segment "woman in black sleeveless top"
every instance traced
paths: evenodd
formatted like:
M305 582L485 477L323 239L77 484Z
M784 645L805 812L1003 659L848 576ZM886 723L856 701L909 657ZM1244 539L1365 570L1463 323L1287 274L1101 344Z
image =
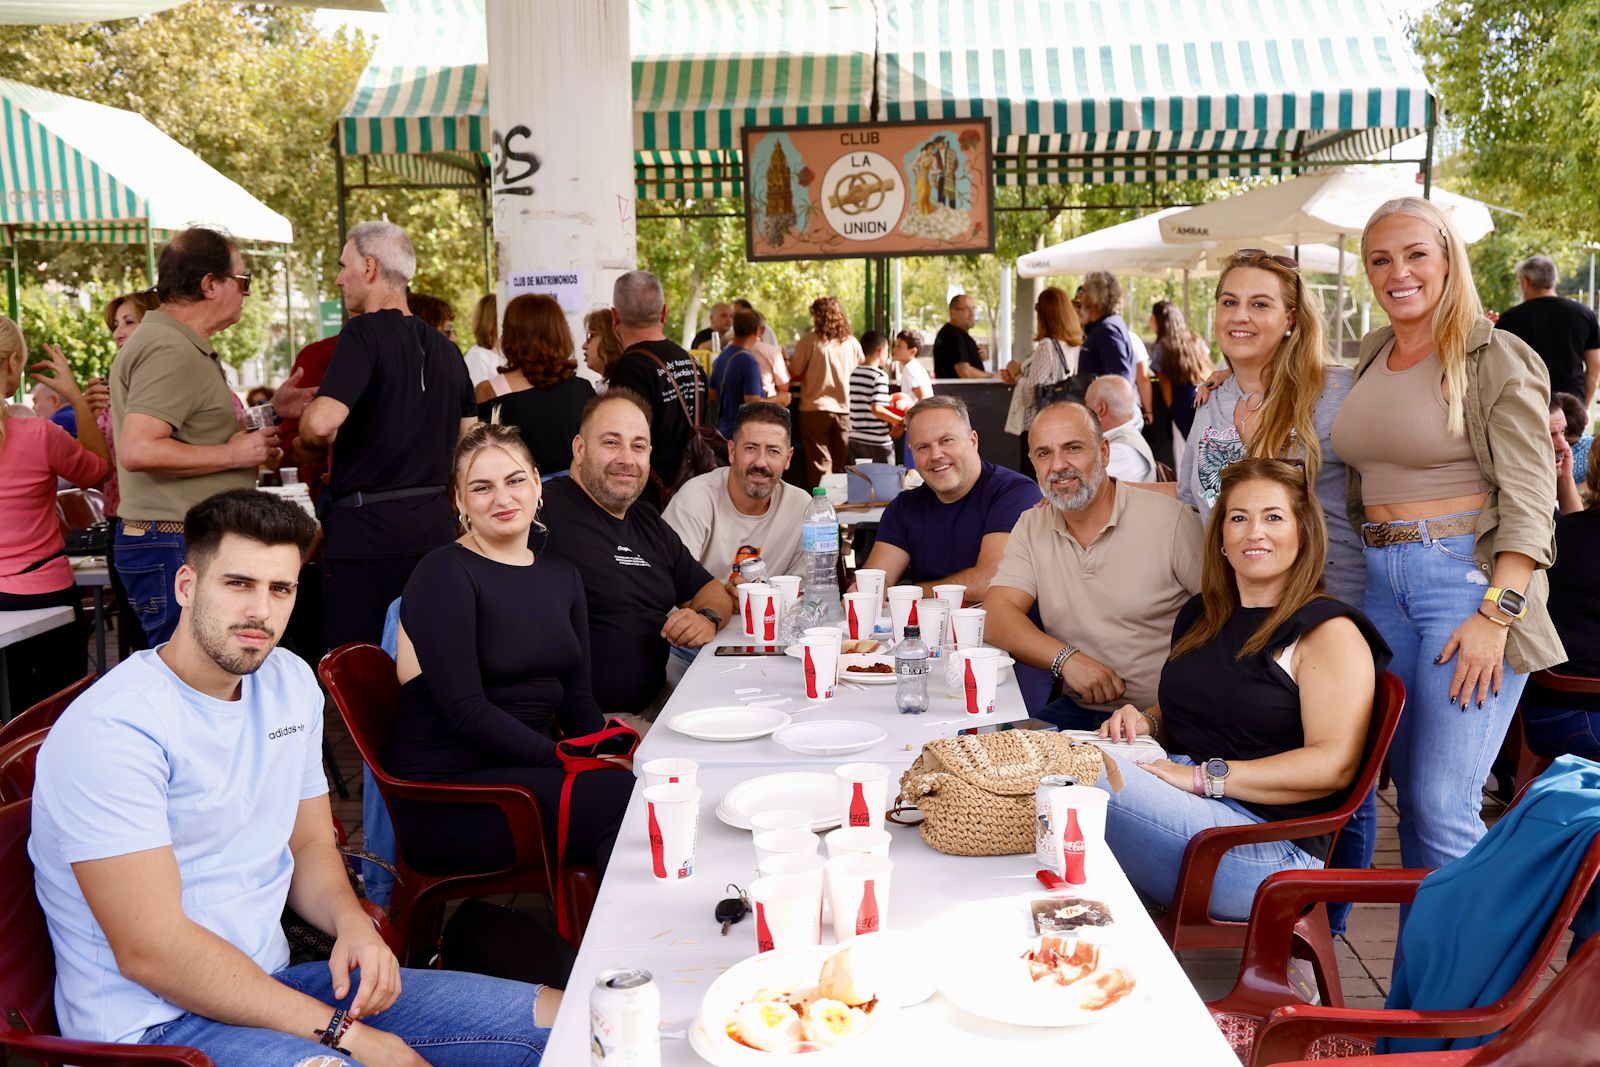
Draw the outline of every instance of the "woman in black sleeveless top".
M1107 842L1139 892L1163 904L1171 901L1182 856L1190 837L1205 828L1273 821L1318 814L1338 807L1358 769L1379 675L1388 663L1389 649L1359 610L1327 596L1321 587L1327 537L1323 516L1298 464L1274 459L1245 459L1224 469L1218 499L1207 527L1202 591L1178 613L1171 656L1162 671L1158 705L1145 711L1124 705L1100 728L1103 735L1116 739L1157 732L1171 758L1135 767L1123 762L1125 789L1111 795L1106 830ZM1329 836L1237 847L1227 852L1218 869L1209 910L1218 918L1245 920L1260 882L1278 870L1321 867L1328 853Z

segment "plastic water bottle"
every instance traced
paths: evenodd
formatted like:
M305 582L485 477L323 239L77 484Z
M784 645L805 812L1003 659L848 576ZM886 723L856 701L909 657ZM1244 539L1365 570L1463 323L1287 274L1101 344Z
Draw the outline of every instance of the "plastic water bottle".
M817 625L836 625L841 618L837 568L839 552L839 527L836 512L827 498L825 490L820 486L812 490L812 498L802 523L802 546L806 561L806 584L804 600L817 609Z
M920 627L908 624L904 631L904 639L895 647L896 704L899 711L904 714L919 714L927 711L929 706L928 681L930 654L928 646L920 640Z

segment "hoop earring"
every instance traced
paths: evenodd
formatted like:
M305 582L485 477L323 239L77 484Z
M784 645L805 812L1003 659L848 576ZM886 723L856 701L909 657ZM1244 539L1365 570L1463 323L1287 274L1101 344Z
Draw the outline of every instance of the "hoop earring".
M1222 555L1225 557L1227 556L1227 552L1225 546L1220 549Z
M471 533L471 523L470 519L465 513L461 513L458 517L458 522L465 532Z

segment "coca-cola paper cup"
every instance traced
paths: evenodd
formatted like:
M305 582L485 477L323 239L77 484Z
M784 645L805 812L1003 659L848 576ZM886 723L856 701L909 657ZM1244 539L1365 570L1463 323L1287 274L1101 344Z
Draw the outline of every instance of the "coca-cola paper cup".
M1048 839L1040 842L1048 856L1048 865L1068 883L1074 885L1084 885L1093 873L1093 866L1103 854L1106 817L1109 797L1106 792L1092 785L1059 786L1048 794L1048 809L1038 833Z
M805 694L807 699L815 701L831 701L835 697L837 689L841 638L837 632L830 637L825 635L805 636L801 642L801 653Z
M889 610L892 626L892 640L897 643L904 639L904 628L909 625L921 625L918 608L923 595L922 587L913 585L892 586L888 591Z
M761 861L773 855L788 854L818 854L819 836L807 829L784 829L766 831L756 834L753 839L756 852L756 860L758 868Z
M747 890L752 909L758 952L818 945L821 939L820 897L814 880L806 875L774 875L756 878Z
M844 621L848 638L852 640L870 639L877 621L877 597L873 593L859 591L846 594L842 597Z
M885 814L888 804L888 782L890 770L887 766L875 763L848 763L835 768L841 827L865 827L881 831Z
M645 788L667 784L684 784L692 786L696 784L698 765L694 760L683 758L662 758L645 762L641 768Z
M960 660L957 674L959 690L958 695L966 712L971 715L985 715L993 713L998 682L999 660L1003 654L1000 649L980 648L963 649L952 654Z
M953 610L965 607L966 585L952 583L935 585L932 590L935 597L948 602Z
M749 603L751 594L758 589L764 588L768 589L772 588L769 584L744 582L736 585L737 602L740 619L740 632L744 637L754 639L756 635L756 621L752 615Z
M980 608L960 608L951 610L953 645L955 649L962 650L981 647L983 643L986 614L985 609Z
M648 786L644 791L650 860L654 878L664 881L680 881L689 879L694 875L699 805L702 792L699 787L682 783Z
M893 836L886 830L879 828L842 826L827 833L824 837L828 859L848 854L865 853L887 857Z
M889 915L889 885L893 864L885 857L864 853L851 853L827 860L825 870L832 921L836 941L841 942L854 936L878 932L886 928Z
M782 638L784 608L781 592L770 584L754 582L746 602L748 620L754 631L751 635L758 643L775 644Z
M949 642L949 621L952 604L948 601L936 598L928 598L920 601L918 607L921 630L921 640L929 647L931 655L938 656L942 647Z
M787 612L800 598L801 577L792 575L770 576L766 581L781 593L781 610Z
M882 615L885 603L884 596L886 582L886 572L881 569L857 569L855 573L856 591L872 594L875 598L872 612L873 626Z

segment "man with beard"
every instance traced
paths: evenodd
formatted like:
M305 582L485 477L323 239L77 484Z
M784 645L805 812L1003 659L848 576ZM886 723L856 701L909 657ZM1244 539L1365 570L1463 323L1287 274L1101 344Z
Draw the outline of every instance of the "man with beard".
M571 478L555 478L545 484L542 518L549 532L541 547L537 528L532 536L534 552L548 551L569 559L582 575L588 609L594 693L603 714L655 715L663 702L669 645L693 649L708 643L733 611L733 601L725 587L699 564L654 507L639 500L648 482L651 452L650 410L643 397L614 386L585 405L578 434L574 439Z
M172 640L126 659L83 695L53 729L39 752L29 848L54 947L60 1032L74 1039L197 1047L221 1067L261 1064L424 1066L414 1048L448 1047L463 1062L510 1067L538 1062L560 995L536 986L448 971L402 970L359 903L334 843L321 752L323 697L307 664L274 645L295 604L297 575L314 536L314 523L293 504L250 489L214 494L188 511L184 521L186 555L173 584L181 612ZM330 960L292 965L280 920L285 904L335 939Z
M764 401L741 405L733 420L728 446L730 467L706 473L688 481L671 500L662 516L694 557L713 575L736 585L735 562L757 555L766 561L769 575L798 574L802 559L801 528L810 498L799 488L781 480L793 456L789 417L784 410Z
M1029 431L1030 453L1047 506L1027 512L1016 525L986 598L986 640L1025 664L1046 669L1062 683L1063 695L1035 715L1065 729L1094 729L1124 702L1142 710L1155 704L1161 669L1169 651L1177 611L1200 589L1202 526L1194 510L1162 494L1122 487L1105 472L1110 450L1093 411L1077 402L1059 402L1039 411ZM1041 625L1027 616L1037 604Z

